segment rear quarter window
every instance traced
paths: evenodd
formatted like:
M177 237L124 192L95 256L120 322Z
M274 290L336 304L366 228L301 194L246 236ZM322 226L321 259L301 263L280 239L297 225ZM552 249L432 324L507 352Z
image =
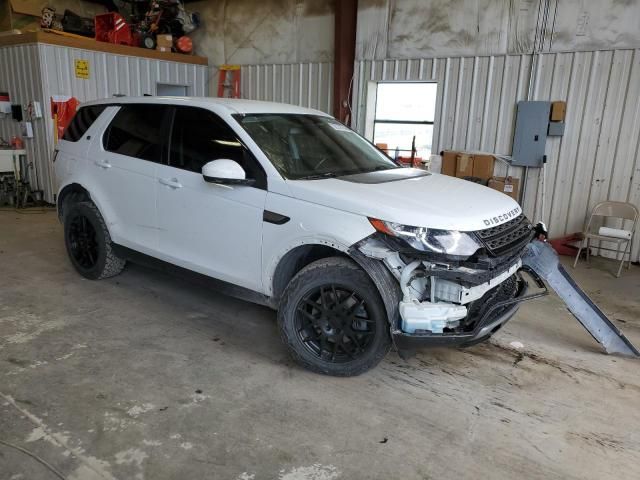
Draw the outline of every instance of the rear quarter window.
M62 139L71 142L76 142L82 138L82 137L104 110L107 107L103 105L98 105L94 106L81 107L76 113L74 117L64 133Z

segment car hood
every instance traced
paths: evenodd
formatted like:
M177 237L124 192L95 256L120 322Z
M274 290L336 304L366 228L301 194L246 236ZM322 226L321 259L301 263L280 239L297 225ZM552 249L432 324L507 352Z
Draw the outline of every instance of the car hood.
M479 184L440 174L429 174L411 169L405 169L398 179L397 170L389 170L387 177L381 172L345 177L314 180L288 180L292 195L298 199L365 216L408 225L447 230L472 231L484 229L498 225L518 216L522 211L519 205L509 196ZM366 179L367 175L374 175L376 179Z

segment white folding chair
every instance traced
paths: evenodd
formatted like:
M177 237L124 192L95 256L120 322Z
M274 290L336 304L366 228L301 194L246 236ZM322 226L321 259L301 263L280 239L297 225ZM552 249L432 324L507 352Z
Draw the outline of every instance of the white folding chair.
M627 268L630 268L631 260L631 247L639 214L638 209L631 203L612 201L605 201L596 205L591 213L580 244L573 266L575 268L583 248L586 248L587 263L588 262L590 253L589 248L591 240L611 242L617 244L615 249L600 246L599 249L609 251L616 252L616 260L619 253L623 255L617 272L616 277L620 277L621 271L625 261L625 254L628 258L628 263ZM624 220L628 220L632 222L631 233L631 238L621 238L600 234L594 230L594 217L602 217L603 221L607 218L616 218Z

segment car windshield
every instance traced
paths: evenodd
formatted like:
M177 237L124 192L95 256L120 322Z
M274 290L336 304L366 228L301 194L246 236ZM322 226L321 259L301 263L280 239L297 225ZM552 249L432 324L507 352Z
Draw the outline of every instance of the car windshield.
M296 114L245 114L235 116L235 118L284 177L288 179L311 179L328 178L397 168L401 168L396 163L359 135L333 118L318 115Z

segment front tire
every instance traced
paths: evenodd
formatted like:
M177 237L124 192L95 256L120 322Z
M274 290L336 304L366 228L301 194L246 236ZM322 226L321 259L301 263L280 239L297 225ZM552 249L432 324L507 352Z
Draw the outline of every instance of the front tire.
M391 346L390 331L384 306L375 286L365 272L353 261L340 257L331 257L313 262L304 268L292 279L281 298L278 314L278 324L282 338L294 360L311 371L334 376L351 376L358 375L374 367L385 357Z
M113 250L110 236L103 218L96 206L91 202L80 202L71 205L64 215L64 229L65 245L71 262L76 270L84 277L93 280L103 279L117 275L123 270L126 261L115 254Z

